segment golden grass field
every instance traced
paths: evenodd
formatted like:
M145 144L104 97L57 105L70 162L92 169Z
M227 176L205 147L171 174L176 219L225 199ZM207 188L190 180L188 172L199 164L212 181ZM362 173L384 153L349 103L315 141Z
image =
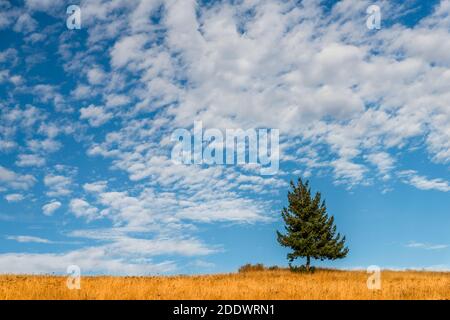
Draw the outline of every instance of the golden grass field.
M69 290L66 285L66 277L50 276L28 276L6 275L0 276L0 299L185 299L346 299L450 299L450 273L410 271L381 271L382 289L375 291L367 289L366 281L369 275L363 271L353 271L319 270L312 274L293 273L288 270L275 270L253 271L228 274L189 276L121 277L100 276L96 277L81 277L81 290Z

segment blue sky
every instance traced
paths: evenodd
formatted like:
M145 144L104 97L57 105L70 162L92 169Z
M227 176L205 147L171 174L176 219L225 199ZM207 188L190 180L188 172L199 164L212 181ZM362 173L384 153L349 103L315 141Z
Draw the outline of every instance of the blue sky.
M450 1L273 1L197 1L185 0L113 1L81 1L81 29L69 30L66 25L68 1L0 1L0 208L0 273L64 273L69 265L79 265L83 274L153 274L230 272L247 262L286 265L286 252L276 243L275 230L282 228L280 211L285 204L289 180L301 177L311 180L313 191L321 191L341 233L346 235L350 253L346 259L316 264L341 268L365 268L370 265L391 268L450 269L450 173ZM195 121L202 121L204 128L231 129L267 128L280 130L280 168L276 175L262 176L257 165L179 165L170 160L172 131L181 128L191 129ZM380 31L366 28L366 8L375 3L383 13Z

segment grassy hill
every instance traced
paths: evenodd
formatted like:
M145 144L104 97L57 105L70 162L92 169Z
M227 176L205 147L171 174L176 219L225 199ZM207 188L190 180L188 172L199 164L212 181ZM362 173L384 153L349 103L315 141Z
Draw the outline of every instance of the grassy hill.
M193 276L118 277L105 276L91 277L81 277L81 290L69 290L66 285L66 277L60 276L28 276L6 275L0 276L0 299L450 299L450 273L438 272L404 271L381 271L382 290L369 290L366 283L369 276L365 271L317 270L314 274L294 273L288 270L275 268L258 270L242 268L239 273Z

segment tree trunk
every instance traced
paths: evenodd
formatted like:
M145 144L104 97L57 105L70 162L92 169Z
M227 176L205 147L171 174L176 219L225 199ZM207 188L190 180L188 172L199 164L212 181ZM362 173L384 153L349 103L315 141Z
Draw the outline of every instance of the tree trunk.
M306 267L306 271L309 272L310 270L310 256L307 256Z

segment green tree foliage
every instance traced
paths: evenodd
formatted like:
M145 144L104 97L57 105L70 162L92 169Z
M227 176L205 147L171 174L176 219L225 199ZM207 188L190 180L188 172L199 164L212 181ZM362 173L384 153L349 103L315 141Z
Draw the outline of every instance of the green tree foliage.
M336 234L336 227L334 224L334 216L327 216L325 202L321 200L321 195L318 191L313 198L311 195L311 191L308 180L305 184L300 178L296 186L291 180L291 186L292 190L288 192L288 197L289 205L283 209L281 213L285 224L286 235L277 231L277 237L278 241L282 246L291 248L293 250L287 256L290 267L293 261L298 258L306 258L306 271L310 271L310 258L322 260L327 259L333 260L343 258L348 254L349 250L345 245L345 236L341 238L339 233Z

